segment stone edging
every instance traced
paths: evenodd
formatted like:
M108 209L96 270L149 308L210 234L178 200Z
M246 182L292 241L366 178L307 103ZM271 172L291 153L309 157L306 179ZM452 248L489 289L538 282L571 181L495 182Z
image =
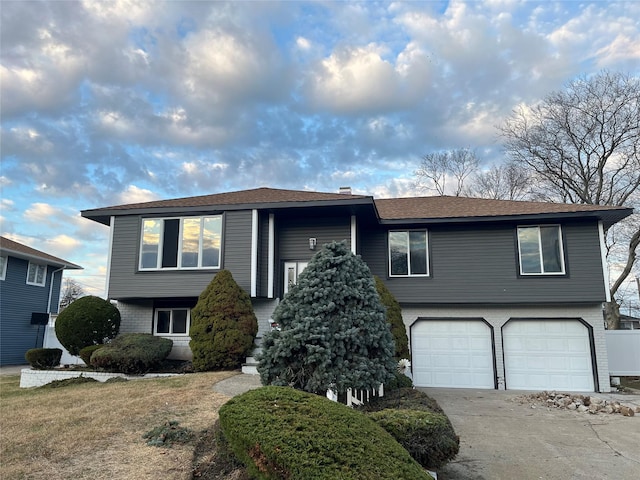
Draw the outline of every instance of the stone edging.
M150 374L131 376L123 374L102 372L71 370L35 370L27 368L21 370L20 384L20 388L25 388L38 387L54 381L80 377L81 376L94 379L101 382L105 382L111 378L122 377L129 380L145 378L168 377L177 375L178 374L166 373Z

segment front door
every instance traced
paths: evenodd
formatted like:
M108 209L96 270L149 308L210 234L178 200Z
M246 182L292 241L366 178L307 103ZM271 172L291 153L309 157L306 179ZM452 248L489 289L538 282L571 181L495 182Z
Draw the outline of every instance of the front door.
M294 261L290 262L285 262L284 267L284 293L286 294L293 285L297 284L298 277L303 270L307 267L308 263L307 261Z

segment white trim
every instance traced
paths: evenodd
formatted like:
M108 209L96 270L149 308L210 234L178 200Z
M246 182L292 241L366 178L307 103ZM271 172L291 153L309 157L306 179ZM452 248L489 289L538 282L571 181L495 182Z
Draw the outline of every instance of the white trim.
M599 238L601 257L601 261L602 265L604 286L606 298L606 302L611 302L611 296L609 286L609 272L607 260L606 255L606 249L603 222L599 220L598 225Z
M387 233L387 240L388 272L389 277L399 278L418 277L430 277L429 241L429 233L427 229L409 229L407 230L389 230ZM391 255L391 243L389 239L391 233L406 233L407 239L406 247L407 249L407 274L392 274ZM411 261L410 238L410 232L425 232L426 264L426 274L417 274L411 273Z
M251 249L251 297L257 297L257 280L258 258L258 210L253 208L252 213L252 226Z
M4 259L4 260L0 269L0 280L5 280L8 262L8 256L6 255L1 255L0 258Z
M111 216L110 221L110 228L108 244L108 250L107 267L104 292L107 299L109 297L109 284L111 272L112 253L114 233L115 227L115 216Z
M169 338L170 337L188 337L190 333L190 319L191 309L187 307L162 307L154 309L153 331L153 335ZM174 317L173 316L175 311L186 311L186 333L174 333L173 330ZM169 319L169 332L158 332L158 313L161 311L165 311L170 312Z
M268 298L274 298L274 283L275 261L275 232L274 213L269 214L268 233L268 290L267 294Z
M354 255L357 254L357 245L356 240L357 240L356 236L357 232L356 227L356 217L355 215L351 215L351 235L350 239L351 243L351 251Z
M53 285L56 273L60 271L64 271L64 267L62 267L53 271L51 275L51 279L48 299L47 304L47 314L51 314L51 304L53 289ZM59 311L60 296L60 292L62 292L63 284L63 273L61 279L58 298L58 307L55 311Z

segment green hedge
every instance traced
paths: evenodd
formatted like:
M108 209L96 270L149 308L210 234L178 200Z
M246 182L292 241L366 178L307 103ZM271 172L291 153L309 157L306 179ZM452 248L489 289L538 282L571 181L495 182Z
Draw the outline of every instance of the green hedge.
M57 348L36 348L28 350L25 354L25 358L32 368L38 370L50 369L59 366L62 354L62 350Z
M250 391L234 398L221 407L219 414L222 431L232 450L246 466L252 478L263 479L315 480L386 480L428 480L432 477L387 433L366 415L320 396L285 387L270 386Z
M84 348L80 350L79 355L86 365L90 365L90 360L93 353L104 346L105 345L102 344L98 345L92 345L85 347Z
M404 374L399 372L395 372L394 376L391 380L384 384L384 390L386 395L390 392L403 388L413 388L413 383L411 378Z
M96 368L112 372L117 372L129 374L142 374L159 367L164 359L171 353L173 342L169 339L141 333L129 333L119 335L110 343L103 346L91 355L91 365Z
M385 396L373 398L371 402L361 407L363 410L371 412L386 409L408 409L426 411L443 414L444 412L437 402L437 401L420 391L412 388L401 388L394 390L385 391Z
M459 450L459 439L446 415L427 411L398 409L386 409L381 411L370 413L370 417L396 439L411 455L418 463L427 468L438 468L445 464L456 456Z

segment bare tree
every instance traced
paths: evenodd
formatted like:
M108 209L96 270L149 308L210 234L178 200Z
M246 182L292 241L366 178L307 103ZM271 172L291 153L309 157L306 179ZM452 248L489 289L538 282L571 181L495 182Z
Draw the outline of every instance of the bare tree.
M479 161L474 151L464 148L431 153L424 156L419 167L414 173L416 180L416 187L423 190L430 190L434 191L439 195L444 195L450 193L456 196L460 196L463 192L465 186L465 182L471 174L477 171L479 167ZM447 189L447 184L449 180L453 181L454 185L453 189Z
M568 84L564 90L551 93L535 106L517 108L500 128L506 152L514 162L528 167L535 177L535 184L539 194L552 201L617 206L637 206L640 183L640 79L620 73L603 71L592 77L581 77ZM628 248L624 266L610 288L612 298L633 267L636 257L640 227L636 224L624 241ZM607 322L610 328L616 328L619 323L618 305L615 301L606 308Z
M59 310L61 311L74 301L86 295L85 291L82 287L78 282L71 278L66 278L64 281L64 285L62 294L60 300L60 306Z
M479 171L472 175L469 185L464 187L463 194L466 196L492 199L523 200L529 198L531 193L531 188L530 183L531 177L527 169L518 164L511 162L503 164L491 166L488 170L483 171Z

